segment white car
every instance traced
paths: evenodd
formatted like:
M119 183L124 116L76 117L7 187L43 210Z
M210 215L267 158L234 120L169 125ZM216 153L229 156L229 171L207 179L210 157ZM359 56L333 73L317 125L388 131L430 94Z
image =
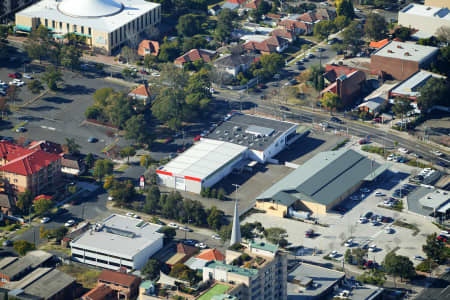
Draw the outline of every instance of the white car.
M390 154L387 158L388 161L392 161L396 159L396 156L394 154Z
M24 72L23 77L29 79L34 79L32 78L34 77L29 74L25 73Z
M409 152L406 148L401 148L403 147L399 148L398 147L398 151L401 153L406 154Z
M177 229L179 226L175 223L169 223L168 225L169 227Z
M393 233L394 232L392 228L390 227L386 227L385 230L386 233L389 234Z
M369 252L375 252L377 248L375 244L371 245L370 245L368 249Z
M354 240L350 239L348 240L343 244L347 247L351 247L353 245L353 241Z
M359 220L359 222L360 224L364 224L368 222L368 219L364 217L360 217Z
M152 75L150 76L159 77L160 77L160 74L155 72L150 74Z
M380 197L385 196L385 194L379 191L378 190L375 194L376 197Z
M207 245L205 243L201 242L200 243L196 243L195 246L196 247L202 249L206 249L207 247Z
M321 122L323 123L319 123L319 127L320 126L324 128L328 128L329 126L327 122Z
M338 252L335 250L333 251L329 254L330 259L331 258L334 258L338 256Z
M181 226L177 229L188 232L192 232L192 229L188 228L190 227L185 226Z
M70 227L74 225L75 223L75 221L71 219L72 220L68 220L64 225L66 227Z
M443 153L437 150L431 152L433 153L433 154L440 157L441 156L443 156Z
M45 217L41 219L41 223L44 224L50 221L50 218L49 217Z
M108 201L112 201L113 199L113 197L112 196L108 196Z
M221 240L220 236L218 234L214 234L210 237L213 239L217 240Z
M128 212L127 211L126 216L130 217L134 217L134 213L130 212Z

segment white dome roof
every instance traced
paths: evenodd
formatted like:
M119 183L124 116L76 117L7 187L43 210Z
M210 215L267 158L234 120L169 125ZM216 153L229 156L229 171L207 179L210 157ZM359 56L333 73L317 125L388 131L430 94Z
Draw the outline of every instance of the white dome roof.
M63 0L58 6L58 10L62 13L72 17L91 18L109 16L116 14L122 11L123 7L124 7L122 3L119 3L114 0Z

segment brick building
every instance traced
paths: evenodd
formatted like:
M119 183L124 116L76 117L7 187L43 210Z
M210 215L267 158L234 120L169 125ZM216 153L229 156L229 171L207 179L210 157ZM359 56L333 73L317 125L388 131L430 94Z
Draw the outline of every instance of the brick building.
M118 293L118 299L132 299L138 294L138 290L141 280L139 277L125 273L108 270L103 270L98 279L98 285L104 285L110 288Z
M429 46L417 45L417 44L394 41L390 42L372 54L371 59L371 73L385 73L397 80L403 80L407 78L418 71L419 69L427 67L435 58L438 52L438 48Z
M11 190L14 194L24 192L29 189L34 197L47 188L57 186L61 179L61 158L59 155L47 152L39 149L27 149L12 143L5 141L0 141L0 175L5 182L10 186Z
M327 87L320 92L321 97L325 94L329 92L333 93L339 96L344 107L351 106L360 95L361 88L365 80L365 73L359 70L355 70L347 75L344 74L336 78L336 80Z

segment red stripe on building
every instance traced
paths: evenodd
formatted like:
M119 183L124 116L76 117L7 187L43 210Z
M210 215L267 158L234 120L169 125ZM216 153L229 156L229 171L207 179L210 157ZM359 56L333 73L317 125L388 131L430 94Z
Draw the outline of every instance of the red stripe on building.
M190 180L201 182L201 179L195 177L185 176L184 177L185 179Z
M166 175L172 176L174 175L170 172L163 171L159 170L156 170L156 173Z

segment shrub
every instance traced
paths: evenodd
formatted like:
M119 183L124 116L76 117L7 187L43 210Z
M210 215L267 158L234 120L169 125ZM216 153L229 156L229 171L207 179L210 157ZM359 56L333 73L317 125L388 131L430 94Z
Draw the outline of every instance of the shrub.
M226 193L224 189L225 188L220 187L222 188L219 188L217 194L217 198L220 200L225 200L225 197Z
M217 193L216 189L211 189L209 197L212 198L216 198L217 197Z

